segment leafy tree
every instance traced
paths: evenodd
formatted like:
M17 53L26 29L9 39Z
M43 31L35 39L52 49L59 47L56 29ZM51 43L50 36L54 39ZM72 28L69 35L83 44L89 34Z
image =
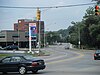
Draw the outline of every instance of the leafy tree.
M54 32L48 32L47 36L48 34L48 37L47 38L49 43L51 44L56 41L61 42L66 42L64 41L68 42L73 43L71 44L78 45L80 40L80 43L81 41L80 45L85 47L88 48L86 47L92 48L90 47L94 48L92 47L96 48L100 48L100 16L96 16L94 11L94 7L89 7L86 11L85 15L83 17L82 21L78 22L74 22L74 21L71 22L72 26L70 26L66 29L62 29L58 31ZM62 35L63 39L61 39L60 35L59 37L60 33ZM52 37L50 36L52 33Z
M57 40L59 42L61 40L60 37L57 32L51 32L51 31L47 33L46 36L47 42L50 44L54 44Z

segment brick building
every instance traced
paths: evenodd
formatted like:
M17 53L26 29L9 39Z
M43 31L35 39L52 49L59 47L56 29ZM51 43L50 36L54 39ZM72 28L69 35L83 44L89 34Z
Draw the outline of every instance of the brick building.
M29 29L29 23L36 23L37 29L37 34L39 31L39 21L28 19L21 19L17 21L19 22L18 23L14 23L14 30L16 31L20 30L18 31L28 31ZM45 33L44 32L44 21L40 21L40 26L41 34Z

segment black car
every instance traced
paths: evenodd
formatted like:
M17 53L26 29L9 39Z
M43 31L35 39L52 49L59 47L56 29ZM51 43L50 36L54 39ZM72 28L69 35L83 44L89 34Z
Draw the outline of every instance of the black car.
M96 50L94 54L94 60L100 60L100 50Z
M4 73L2 74L9 72L20 72L18 73L23 74L27 73L27 71L33 71L31 72L36 73L39 71L37 70L41 70L45 69L45 63L43 59L36 58L32 56L28 55L15 55L11 56L8 56L4 58L3 57L0 61L0 72Z
M16 45L10 45L3 48L5 50L19 50L18 46Z

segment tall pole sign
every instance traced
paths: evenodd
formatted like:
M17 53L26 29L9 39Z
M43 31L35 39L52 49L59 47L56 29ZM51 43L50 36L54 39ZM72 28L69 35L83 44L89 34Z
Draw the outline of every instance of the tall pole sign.
M32 46L31 41L34 41L35 40L36 42L36 38L34 40L34 37L36 37L37 31L36 24L37 23L29 23L29 53L32 52ZM32 40L32 38L33 38L33 39Z

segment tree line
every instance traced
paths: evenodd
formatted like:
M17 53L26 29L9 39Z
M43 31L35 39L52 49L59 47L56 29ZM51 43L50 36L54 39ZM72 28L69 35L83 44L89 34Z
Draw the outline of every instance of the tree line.
M94 48L92 49L96 48L100 48L100 15L95 15L95 11L94 7L89 7L86 11L85 15L83 17L82 21L78 22L74 22L74 21L71 22L72 26L70 26L66 29L62 29L58 31L52 31L46 32L46 37L47 41L49 44L53 44L55 42L67 42L73 44L74 44L77 48L80 43L80 47L83 48Z

